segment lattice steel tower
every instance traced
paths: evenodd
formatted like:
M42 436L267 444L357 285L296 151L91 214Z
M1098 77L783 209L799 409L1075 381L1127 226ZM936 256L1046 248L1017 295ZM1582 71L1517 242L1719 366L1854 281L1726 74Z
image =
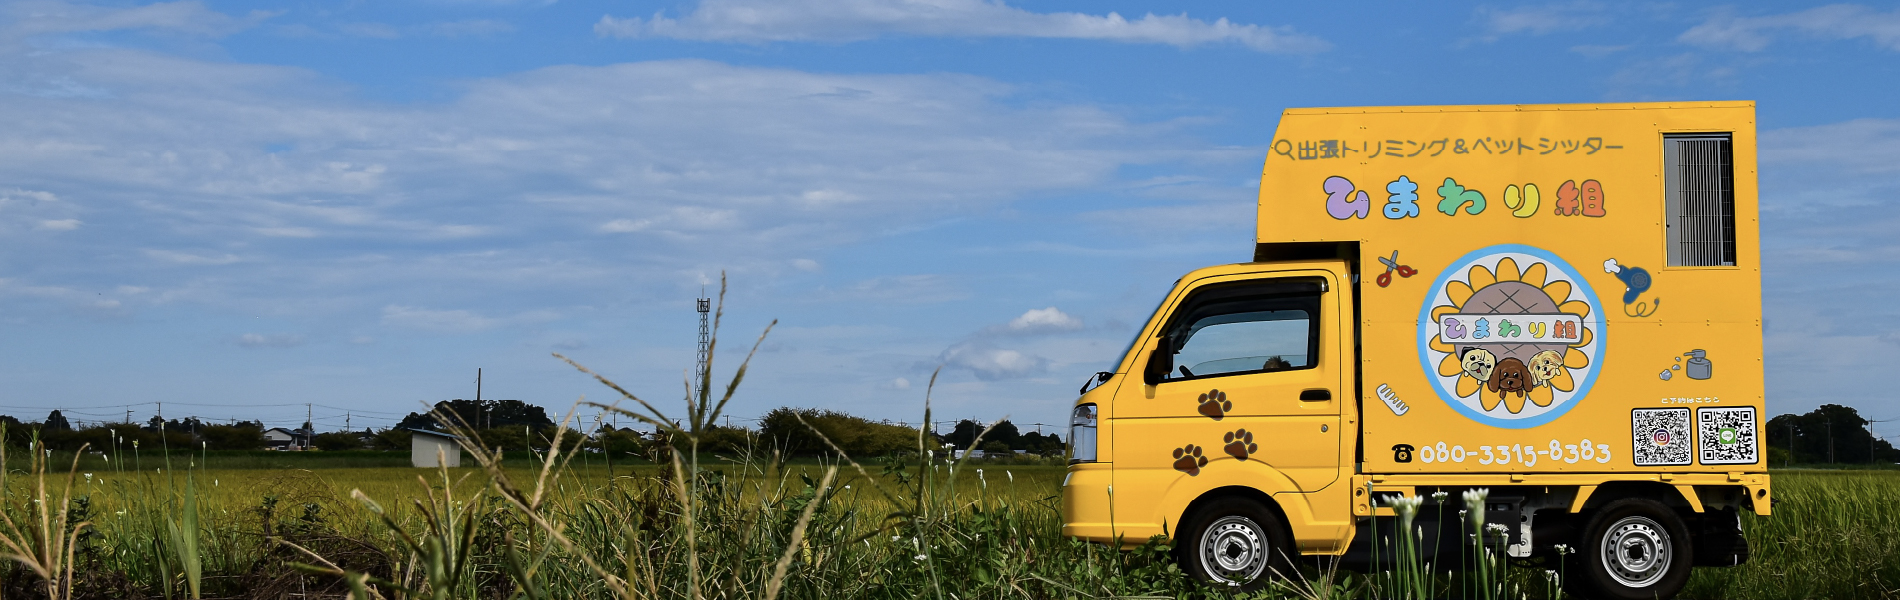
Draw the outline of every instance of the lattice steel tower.
M708 365L710 341L709 326L708 321L711 302L710 298L698 298L696 304L696 308L699 315L699 329L697 355L695 374L692 384L694 401L699 399L704 391L702 387L705 383L708 376Z

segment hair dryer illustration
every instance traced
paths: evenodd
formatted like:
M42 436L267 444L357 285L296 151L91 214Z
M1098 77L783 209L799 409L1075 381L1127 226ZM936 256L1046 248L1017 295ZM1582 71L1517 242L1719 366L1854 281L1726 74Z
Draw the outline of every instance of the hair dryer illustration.
M1652 279L1649 273L1643 268L1621 265L1613 258L1605 261L1604 268L1606 272L1612 274L1625 284L1623 299L1626 315L1634 317L1645 317L1653 314L1660 305L1660 299L1654 300L1653 304L1648 305L1637 303L1638 297L1652 287ZM1636 304L1635 311L1631 311L1631 304Z

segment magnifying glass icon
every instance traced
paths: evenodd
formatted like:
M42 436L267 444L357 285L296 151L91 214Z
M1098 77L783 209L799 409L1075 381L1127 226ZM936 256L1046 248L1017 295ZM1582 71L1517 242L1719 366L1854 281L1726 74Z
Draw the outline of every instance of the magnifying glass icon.
M1293 156L1291 152L1293 146L1290 141L1282 139L1274 141L1272 148L1274 153L1282 155L1291 159Z

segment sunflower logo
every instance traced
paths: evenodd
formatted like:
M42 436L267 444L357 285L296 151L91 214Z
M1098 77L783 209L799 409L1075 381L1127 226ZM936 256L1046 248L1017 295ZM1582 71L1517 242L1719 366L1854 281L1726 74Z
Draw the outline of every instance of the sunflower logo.
M1426 300L1420 322L1421 360L1441 398L1473 419L1504 427L1531 427L1559 416L1587 392L1602 352L1602 319L1592 291L1574 269L1551 253L1530 246L1508 245L1482 249L1454 262L1441 276Z

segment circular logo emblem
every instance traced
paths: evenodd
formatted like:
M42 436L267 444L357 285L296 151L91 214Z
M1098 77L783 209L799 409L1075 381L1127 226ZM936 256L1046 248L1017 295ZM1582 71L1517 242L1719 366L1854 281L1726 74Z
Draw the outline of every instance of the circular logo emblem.
M1423 368L1440 398L1463 415L1478 422L1502 428L1531 428L1559 417L1586 395L1599 368L1604 348L1603 319L1597 297L1579 272L1550 252L1530 246L1513 244L1487 247L1465 255L1445 268L1426 295L1419 318L1419 354Z
M1657 446L1667 446L1672 439L1671 433L1665 429L1657 428L1652 435L1652 441Z

